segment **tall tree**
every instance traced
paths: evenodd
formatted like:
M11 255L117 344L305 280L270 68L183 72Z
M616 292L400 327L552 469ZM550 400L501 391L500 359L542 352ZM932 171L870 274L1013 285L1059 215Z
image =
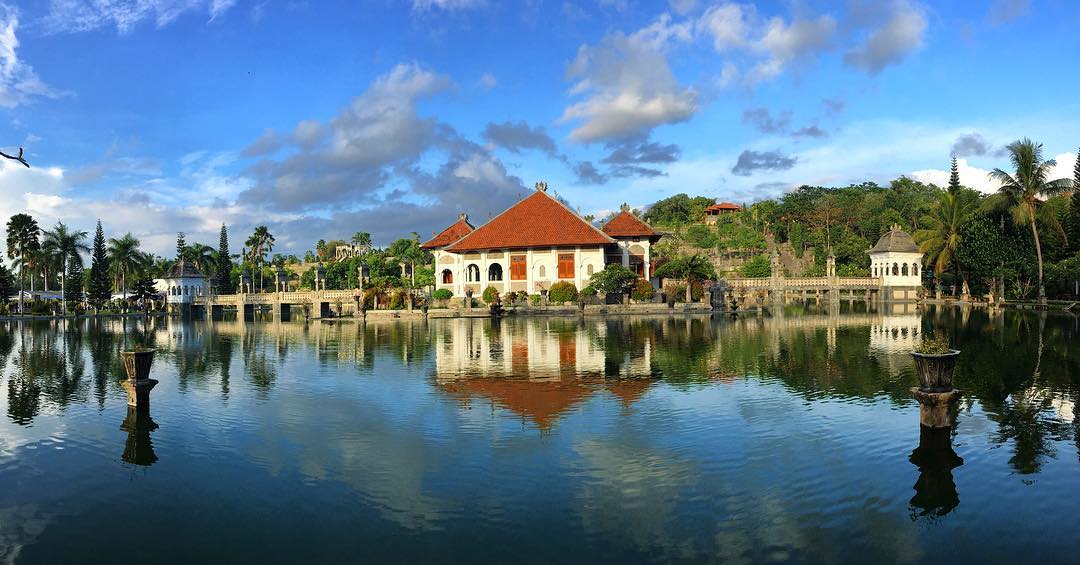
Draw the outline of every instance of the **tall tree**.
M207 275L213 274L215 267L215 251L210 247L197 242L187 246L185 252L185 259L193 264L196 269Z
M185 232L178 232L177 237L176 243L177 261L185 257L187 247L185 239Z
M1 257L0 259L0 306L6 306L8 301L15 291L15 283L14 278L11 272L4 264Z
M82 271L83 261L81 253L90 251L85 242L88 235L86 231L71 230L62 222L58 221L54 229L44 231L44 249L56 259L55 263L66 268L60 269L61 277L61 288L62 294L65 298L64 302L65 314L71 301L66 299L67 295L68 275L72 270L69 263L73 261L78 263L79 285L79 298L76 303L82 300Z
M966 282L966 275L960 270L957 255L962 246L961 229L965 221L975 209L970 200L962 197L958 191L951 191L940 194L938 204L923 222L925 228L914 231L913 238L920 246L920 251L925 254L927 264L933 266L936 276L939 276L952 267Z
M83 283L83 260L76 254L68 258L68 266L65 272L64 279L66 283L62 285L65 308L65 313L77 308L84 300Z
M1056 164L1055 160L1042 160L1042 144L1038 144L1027 138L1023 138L1010 144L1007 148L1015 171L1011 174L999 169L994 169L988 176L1000 184L999 193L1009 207L1014 222L1021 225L1026 224L1030 226L1035 243L1038 266L1039 286L1038 296L1041 304L1046 302L1043 258L1037 223L1041 222L1063 233L1060 223L1050 207L1043 206L1044 199L1067 192L1073 183L1068 179L1048 179L1052 169Z
M110 268L105 239L101 222L98 220L91 250L91 264L89 280L87 290L87 297L92 306L98 311L111 297Z
M953 155L951 162L951 168L950 177L948 185L948 192L955 193L961 189L961 185L958 170L957 158Z
M232 294L231 281L231 276L232 266L231 257L229 253L228 236L225 224L222 224L219 237L219 245L217 253L216 276L218 284L218 291L223 294Z
M139 266L144 263L144 256L139 250L140 242L131 233L127 233L119 239L109 238L109 259L114 275L119 281L119 287L122 291L125 305L128 297L128 275L138 270Z
M351 242L355 245L362 248L370 249L372 242L370 233L366 232L357 232L351 237Z
M246 241L251 250L251 254L253 270L258 269L260 281L260 291L264 286L264 274L261 267L265 260L266 254L273 250L273 246L275 239L266 226L257 226L251 237Z
M1073 252L1080 252L1080 150L1078 150L1072 183L1072 196L1070 202L1069 222L1070 224L1069 236L1072 246Z
M40 247L38 224L30 215L21 213L12 216L7 224L7 256L18 262L20 292L18 301L20 314L24 311L24 301L23 292L25 288L26 276L31 264L31 257Z
M712 264L707 257L696 254L690 256L678 257L666 263L657 269L653 274L658 277L665 278L680 278L687 281L686 294L686 302L692 302L692 291L693 283L705 279L716 279L716 274Z

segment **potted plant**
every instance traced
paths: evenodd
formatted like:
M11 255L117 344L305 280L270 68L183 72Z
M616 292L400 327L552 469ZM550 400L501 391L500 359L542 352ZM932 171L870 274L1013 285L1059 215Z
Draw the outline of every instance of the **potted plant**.
M136 346L134 349L122 351L122 356L125 369L128 379L139 381L148 379L153 361L155 349L143 346Z
M920 389L926 392L947 392L952 390L952 379L959 350L952 349L947 339L943 337L936 336L932 338L925 338L918 343L912 353L920 383Z

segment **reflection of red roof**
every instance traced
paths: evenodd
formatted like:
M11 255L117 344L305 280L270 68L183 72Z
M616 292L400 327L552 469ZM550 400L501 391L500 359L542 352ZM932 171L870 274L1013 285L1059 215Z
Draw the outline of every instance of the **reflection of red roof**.
M460 239L471 232L475 229L467 220L467 216L462 214L458 221L435 236L430 240L419 246L424 249L432 249L444 247Z
M490 249L509 249L535 247L552 247L586 245L597 246L610 244L615 241L581 218L543 190L538 190L451 245L446 250L452 252L476 251Z
M652 381L645 379L619 379L607 385L607 390L621 399L624 408L628 408L634 402L642 397L652 386Z
M735 211L740 211L742 208L738 205L733 203L727 202L723 202L718 204L714 204L706 208L706 212Z
M488 398L497 404L533 421L543 430L549 430L557 419L575 405L583 401L593 394L596 389L575 378L564 380L529 380L506 377L471 377L445 383L440 385L446 390L464 399L468 399L475 395Z
M608 235L615 238L625 237L626 238L659 238L660 234L654 230L645 222L627 210L624 209L603 225L602 231Z

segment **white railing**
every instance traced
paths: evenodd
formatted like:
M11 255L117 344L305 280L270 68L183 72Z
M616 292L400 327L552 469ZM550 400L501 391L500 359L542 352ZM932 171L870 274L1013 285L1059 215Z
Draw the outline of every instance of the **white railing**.
M828 277L782 277L776 280L782 288L820 288L825 289L835 286L841 288L875 288L881 286L883 279L872 277L838 277L832 280ZM730 278L725 280L732 289L773 289L774 279L770 278Z

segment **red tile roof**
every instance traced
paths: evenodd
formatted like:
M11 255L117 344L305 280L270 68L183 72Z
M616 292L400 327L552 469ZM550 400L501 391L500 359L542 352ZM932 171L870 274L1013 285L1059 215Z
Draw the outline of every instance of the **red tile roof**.
M714 204L706 208L706 212L731 211L737 211L742 210L741 206L733 203L727 202L723 202L718 204Z
M601 230L608 235L615 238L624 237L649 238L659 238L661 234L658 233L645 222L630 212L628 208L624 205L620 212L604 224Z
M614 240L587 222L541 188L503 212L447 248L452 253L493 249L516 249L534 247L597 246L612 244Z
M447 228L427 242L423 243L420 247L424 249L434 249L443 247L455 242L476 229L468 222L466 214L461 214L457 222Z

